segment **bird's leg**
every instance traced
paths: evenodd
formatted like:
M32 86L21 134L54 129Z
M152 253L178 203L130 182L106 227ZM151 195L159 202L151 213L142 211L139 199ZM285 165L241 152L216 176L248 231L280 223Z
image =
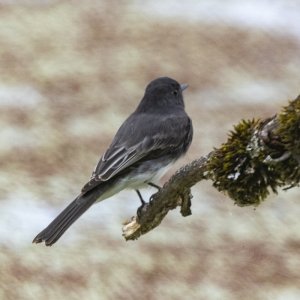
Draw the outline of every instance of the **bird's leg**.
M142 204L143 207L146 203L143 198L139 190L138 189L134 190L136 191Z
M159 193L159 190L160 192L162 188L161 187L157 185L152 182L148 182L148 185L157 189ZM156 194L154 194L150 197L149 202L150 203L151 203L154 195Z
M138 208L137 213L138 218L140 218L142 216L142 212L148 207L151 201L152 196L151 195L150 201L148 204L143 198L139 190L138 189L134 190L136 191L138 195L141 202L141 206ZM147 184L159 190L160 192L161 188L161 187L151 182L148 182Z
M138 189L134 190L136 191L139 197L142 204L141 205L137 210L137 215L138 219L141 218L143 210L144 211L148 206L150 204L145 201L144 200L139 190Z
M161 187L151 182L148 182L148 185L153 187L157 189L158 189L159 192L161 189Z

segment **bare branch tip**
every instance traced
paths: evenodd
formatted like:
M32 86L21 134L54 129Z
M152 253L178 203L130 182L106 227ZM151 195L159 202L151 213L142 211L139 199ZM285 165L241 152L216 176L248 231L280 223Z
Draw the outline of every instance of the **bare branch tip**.
M122 235L126 240L131 239L132 239L132 236L139 230L141 226L138 222L136 217L132 217L131 220L124 223L122 229Z

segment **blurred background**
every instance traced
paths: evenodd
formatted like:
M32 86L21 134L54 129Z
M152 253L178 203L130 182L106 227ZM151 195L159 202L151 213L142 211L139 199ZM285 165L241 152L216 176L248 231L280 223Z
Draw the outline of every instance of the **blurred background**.
M121 123L136 107L148 82L159 76L168 76L190 85L184 93L187 113L192 117L195 131L193 143L187 155L163 179L162 184L182 165L206 154L226 140L228 131L241 119L270 117L300 93L300 0L264 0L242 1L234 0L186 1L102 1L0 0L0 274L0 299L252 299L292 300L300 298L300 221L299 190L295 188L276 195L272 194L257 208L235 206L232 200L215 190L209 182L200 183L193 188L192 216L183 219L178 210L170 212L159 227L136 241L125 242L121 233L122 222L134 215L140 203L134 191L124 191L114 197L95 206L77 221L58 243L51 247L31 244L32 239L74 198L90 176L95 165ZM155 190L150 188L142 192L145 198L149 197Z

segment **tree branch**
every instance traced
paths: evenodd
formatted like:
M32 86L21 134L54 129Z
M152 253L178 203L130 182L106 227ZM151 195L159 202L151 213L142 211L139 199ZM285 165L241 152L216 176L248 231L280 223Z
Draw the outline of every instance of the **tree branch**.
M227 142L207 155L190 163L179 169L159 191L151 196L149 203L137 209L137 215L123 226L123 235L126 240L134 240L158 226L170 210L180 206L182 216L191 215L191 196L190 188L198 182L204 179L211 179L214 187L228 195L238 206L258 205L269 195L270 190L276 193L278 187L290 188L299 185L300 177L300 97L290 102L279 114L264 120L243 120L230 132Z

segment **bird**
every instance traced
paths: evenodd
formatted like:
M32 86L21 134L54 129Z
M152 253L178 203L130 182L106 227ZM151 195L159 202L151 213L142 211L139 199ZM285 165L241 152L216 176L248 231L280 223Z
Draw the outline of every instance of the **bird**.
M174 79L167 77L160 77L151 81L146 87L144 95L134 111L124 122L118 130L111 143L100 159L92 173L90 180L83 186L78 196L43 230L33 239L32 243L40 243L44 242L47 247L54 244L78 218L94 204L110 197L124 189L132 189L136 191L143 205L145 202L142 197L139 189L148 185L158 187L154 182L160 179L169 167L177 160L186 153L192 141L193 135L192 121L185 111L183 92L188 86L187 84L180 84Z

